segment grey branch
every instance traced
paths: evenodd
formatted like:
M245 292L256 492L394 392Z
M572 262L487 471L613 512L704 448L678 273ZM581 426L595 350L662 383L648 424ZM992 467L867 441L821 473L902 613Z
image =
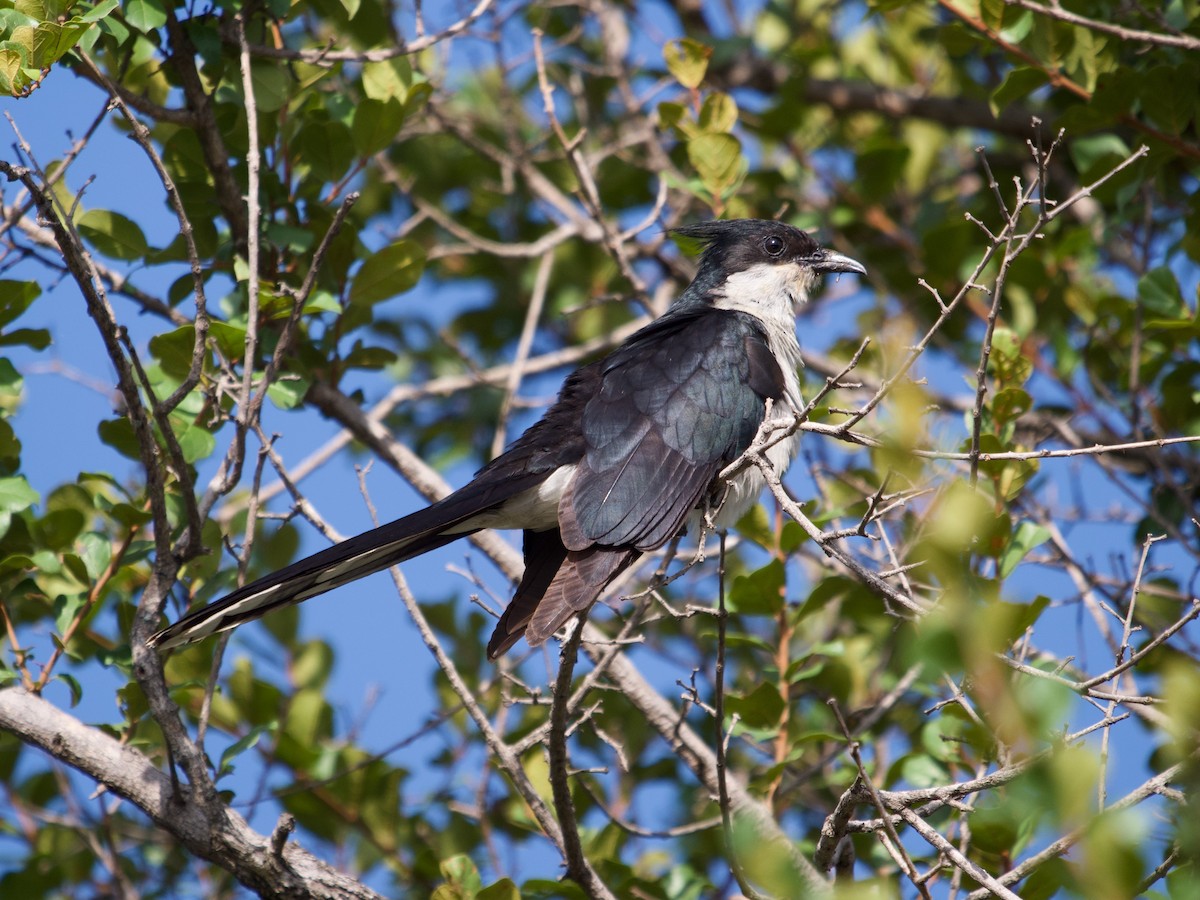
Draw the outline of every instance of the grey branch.
M0 727L90 777L136 806L161 829L175 836L191 853L220 865L260 895L305 898L352 898L356 900L378 900L379 895L349 876L336 871L293 842L283 843L255 832L239 814L213 800L212 808L173 792L172 780L142 754L95 728L89 727L45 700L16 687L0 691Z

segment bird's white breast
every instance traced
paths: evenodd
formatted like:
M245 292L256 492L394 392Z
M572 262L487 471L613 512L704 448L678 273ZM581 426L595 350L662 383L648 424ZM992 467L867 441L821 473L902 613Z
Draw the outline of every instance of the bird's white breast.
M797 264L760 264L730 275L714 305L720 308L737 310L752 315L762 323L772 353L780 365L784 380L784 397L773 405L772 419L786 419L804 408L797 371L803 364L795 330L796 305L806 302L813 276L811 270ZM718 527L731 527L759 498L766 483L758 467L752 465L731 479L726 501L716 519ZM777 443L766 451L765 456L776 476L782 477L798 450L799 432Z

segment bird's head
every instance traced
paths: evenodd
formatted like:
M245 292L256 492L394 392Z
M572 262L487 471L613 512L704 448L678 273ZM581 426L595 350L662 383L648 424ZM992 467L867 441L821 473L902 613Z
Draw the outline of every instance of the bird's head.
M809 291L819 275L833 273L866 273L865 268L856 260L822 247L808 234L785 223L767 220L742 219L699 223L674 229L676 234L703 243L703 251L696 277L680 299L681 304L703 303L721 308L741 309L759 316L783 314L785 304L787 315L793 314L796 305L807 300Z

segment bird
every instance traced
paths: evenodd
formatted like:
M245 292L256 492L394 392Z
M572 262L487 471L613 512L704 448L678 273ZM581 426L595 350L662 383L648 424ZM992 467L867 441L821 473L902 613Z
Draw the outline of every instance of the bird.
M575 616L586 611L622 572L690 527L700 527L704 509L717 510L711 524L722 529L734 523L757 500L766 482L757 466L747 466L724 483L719 474L747 450L767 416L803 410L798 371L802 363L795 317L821 275L867 272L860 262L822 246L805 231L776 220L736 219L685 224L673 232L700 245L697 274L666 311L600 359L573 371L544 415L461 488L425 508L337 544L254 581L150 636L148 645L163 650L191 643L331 590L484 529L521 529L525 571L486 648L489 659L496 660L524 636L530 646L538 647ZM765 458L780 477L796 453L798 432L766 449Z

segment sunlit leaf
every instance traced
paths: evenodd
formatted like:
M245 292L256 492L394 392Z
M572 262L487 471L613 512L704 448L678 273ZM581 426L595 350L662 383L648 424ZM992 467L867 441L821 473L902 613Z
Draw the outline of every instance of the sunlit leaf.
M123 9L125 20L130 26L139 31L151 31L163 27L167 21L166 12L160 0L128 0L124 4Z
M1043 526L1027 521L1023 521L1018 526L998 561L998 572L1001 578L1007 578L1029 552L1049 539L1050 531Z
M713 49L690 38L684 38L667 42L662 53L668 69L678 82L686 88L696 89L703 81Z

